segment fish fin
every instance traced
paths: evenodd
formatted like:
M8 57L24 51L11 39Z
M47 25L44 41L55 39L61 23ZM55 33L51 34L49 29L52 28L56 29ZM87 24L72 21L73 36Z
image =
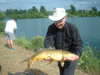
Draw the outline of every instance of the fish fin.
M53 61L53 59L50 59L50 61L47 65L51 64Z
M61 62L64 62L64 57L62 57Z
M61 61L61 65L63 68L64 64L64 56Z

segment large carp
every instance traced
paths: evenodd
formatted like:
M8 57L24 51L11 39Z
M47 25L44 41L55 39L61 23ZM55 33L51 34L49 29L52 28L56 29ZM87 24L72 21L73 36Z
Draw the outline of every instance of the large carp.
M29 71L32 65L35 61L39 61L43 59L47 59L49 56L51 58L49 63L51 63L53 61L59 61L64 64L64 62L66 59L66 57L74 57L72 56L76 55L68 51L62 50L58 50L48 49L44 49L46 50L41 50L37 52L36 51L36 55L35 53L32 57L29 58L28 63L28 69Z

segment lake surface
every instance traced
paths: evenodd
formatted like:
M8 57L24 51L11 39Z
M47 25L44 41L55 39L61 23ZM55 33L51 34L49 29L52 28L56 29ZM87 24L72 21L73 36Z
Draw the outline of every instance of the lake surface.
M78 17L76 18L67 18L67 19L66 21L71 23L77 26L78 29L83 41L84 45L85 46L89 45L85 42L88 42L91 48L92 47L94 50L94 47L98 47L96 48L100 50L100 17ZM48 26L54 22L47 18L43 18L41 19L18 19L17 21L17 25L18 29L17 27L16 37L21 38L19 37L26 36L28 38L34 37L39 35L43 37L45 37L47 30Z

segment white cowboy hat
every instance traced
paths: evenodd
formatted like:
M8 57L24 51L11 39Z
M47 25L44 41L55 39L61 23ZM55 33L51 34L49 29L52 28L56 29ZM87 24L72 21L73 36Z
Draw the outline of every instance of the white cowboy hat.
M56 21L60 20L66 16L68 14L66 13L64 8L56 8L53 13L53 15L50 15L49 18L50 19L54 21Z

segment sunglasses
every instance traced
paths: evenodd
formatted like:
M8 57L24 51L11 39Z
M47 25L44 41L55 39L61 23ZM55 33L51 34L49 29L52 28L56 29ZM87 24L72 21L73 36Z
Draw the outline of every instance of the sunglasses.
M53 21L58 24L59 23L63 22L65 17L64 18L58 21Z

